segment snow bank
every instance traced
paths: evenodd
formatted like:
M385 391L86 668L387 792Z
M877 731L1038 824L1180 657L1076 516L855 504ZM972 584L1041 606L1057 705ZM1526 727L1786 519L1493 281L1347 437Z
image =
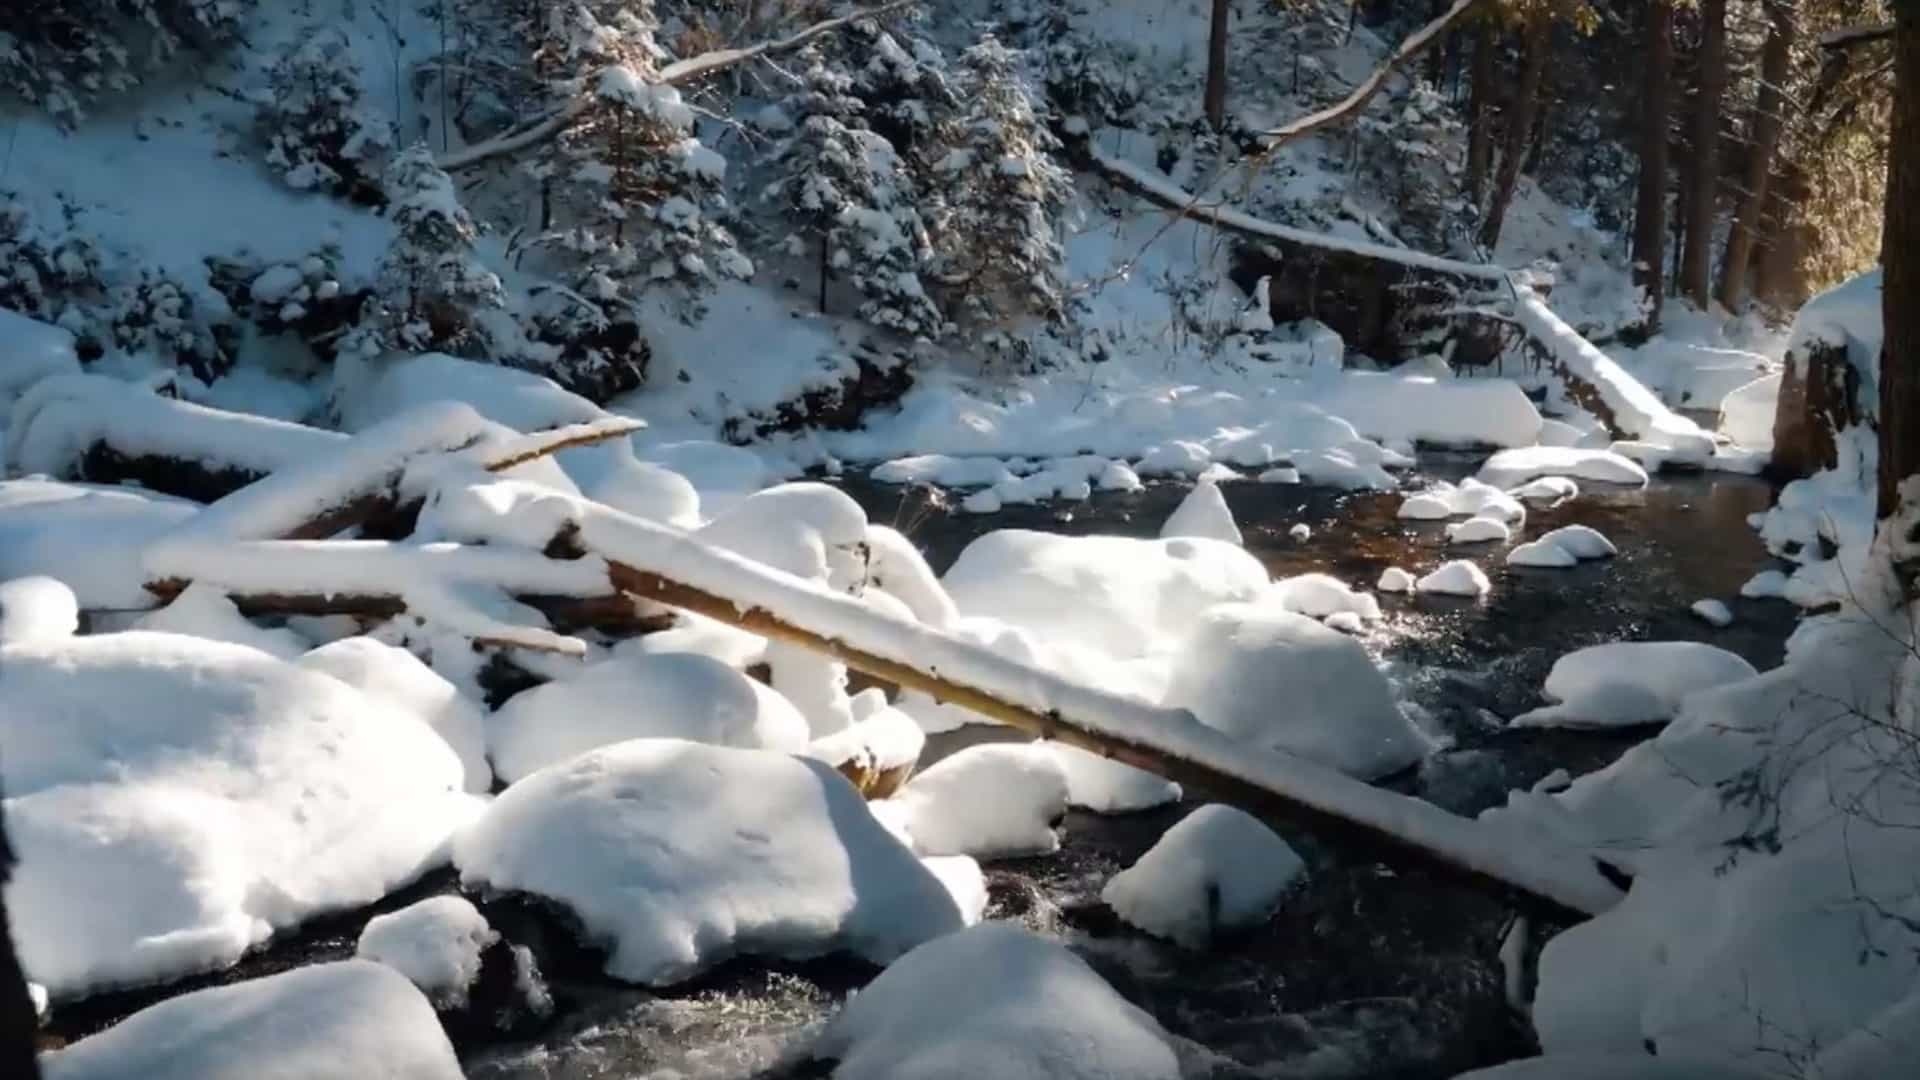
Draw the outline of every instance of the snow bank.
M1137 862L1111 879L1102 891L1102 900L1127 922L1147 932L1196 950L1209 946L1220 932L1256 925L1268 917L1288 887L1305 872L1305 864L1286 842L1255 818L1233 807L1210 804L1198 808L1170 829Z
M1689 693L1752 678L1757 672L1744 658L1720 648L1696 642L1624 642L1588 647L1558 658L1543 687L1547 698L1559 703L1514 717L1514 726L1574 726L1597 727L1638 724L1671 719Z
M922 624L938 629L950 628L959 618L958 609L918 548L903 534L886 526L869 525L866 532L868 556L866 585L869 590L876 589L899 598Z
M531 893L560 903L579 916L590 939L609 946L608 975L655 986L679 982L737 954L804 958L844 949L881 964L962 924L949 890L869 813L857 792L827 765L783 754L645 738L600 748L533 774L502 793L474 824L455 838L454 857L466 887Z
M483 794L491 790L493 775L486 757L486 740L481 707L408 650L360 635L337 640L303 654L296 662L304 668L325 673L393 709L413 716L436 732L458 756L463 767L466 791Z
M337 366L333 400L343 430L358 432L428 403L451 401L467 405L483 417L522 433L603 419L606 411L544 377L524 370L434 353L370 362L363 371L348 363Z
M144 1009L109 1029L40 1058L47 1080L261 1080L333 1080L340 1077L404 1077L408 1080L461 1080L463 1072L430 1004L406 979L389 968L359 960L313 965L254 980L187 993Z
M1180 785L1157 775L1071 746L1049 743L1066 777L1069 805L1103 814L1117 814L1146 809L1178 801L1183 793Z
M1502 489L1515 487L1541 476L1563 476L1604 483L1640 486L1648 483L1647 471L1633 460L1608 450L1547 446L1536 446L1514 450L1503 450L1491 456L1481 467L1477 477L1483 482Z
M500 938L472 903L458 896L436 896L368 921L357 940L356 957L385 965L403 975L431 999L437 1009L464 1009L470 987L480 975L482 953Z
M1204 723L1235 738L1291 752L1367 781L1391 773L1419 760L1429 749L1426 741L1399 712L1388 683L1357 641L1303 616L1256 605L1224 605L1208 610L1177 651L1165 704L1188 708Z
M1782 378L1778 373L1753 380L1728 393L1721 401L1719 431L1739 446L1753 450L1770 452L1773 446L1773 428Z
M1164 523L1160 532L1161 538L1196 537L1225 542L1238 546L1244 546L1243 536L1217 483L1205 482L1196 484Z
M1267 571L1255 558L1229 543L1199 538L1144 540L1110 536L1072 537L1021 530L1000 530L969 543L942 580L962 614L992 616L1046 640L1075 642L1123 659L1159 650L1191 628L1206 608L1220 602L1254 599L1268 587Z
M30 576L0 582L0 645L31 641L71 637L79 629L79 605L73 591L60 581L44 576Z
M1060 845L1052 826L1064 816L1068 803L1068 778L1054 750L1040 743L1015 744L973 745L939 761L910 780L898 796L915 849L925 855L966 855L985 858L1053 853Z
M1364 435L1392 445L1422 443L1446 446L1527 447L1539 441L1542 419L1536 407L1517 384L1508 379L1445 379L1355 371L1314 383L1314 401L1330 414L1344 418Z
M1484 596L1491 591L1491 584L1485 573L1474 563L1464 560L1455 560L1443 564L1433 571L1419 578L1415 583L1415 592L1422 594L1433 594L1472 597L1476 598Z
M427 727L338 681L247 648L174 635L133 632L4 646L0 651L0 746L8 828L21 860L7 898L26 972L58 997L220 968L269 936L315 914L372 902L437 863L450 832L473 812L456 755Z
M521 692L486 718L487 746L495 770L502 779L514 783L547 766L603 746L639 738L669 738L729 747L796 752L808 745L808 722L790 702L763 684L705 656L689 653L619 656L587 667L576 675Z
M75 351L73 335L67 330L31 319L8 310L0 308L0 366L0 410L10 409L13 403L26 389L46 376L79 373L80 365Z
M155 598L146 588L139 555L150 542L195 514L197 504L140 490L29 478L0 482L0 579L41 575L58 579L71 588L83 608L128 610L154 606Z
M897 961L857 995L828 1026L810 1052L814 1059L836 1061L835 1080L946 1080L958 1076L991 1077L995 1080L1179 1080L1181 1070L1165 1033L1151 1017L1124 999L1066 947L1006 923L988 923L926 943Z

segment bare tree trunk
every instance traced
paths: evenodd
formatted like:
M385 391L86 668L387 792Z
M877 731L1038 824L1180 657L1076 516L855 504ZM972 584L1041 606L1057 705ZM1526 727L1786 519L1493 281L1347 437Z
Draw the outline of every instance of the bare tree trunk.
M14 857L6 836L3 812L0 812L0 1076L29 1080L36 1080L39 1075L35 1049L38 1020L16 952L5 904L5 887L14 864Z
M1691 124L1692 140L1688 198L1688 231L1682 254L1681 291L1704 311L1712 302L1711 252L1717 205L1718 172L1717 155L1726 68L1725 56L1727 0L1699 0L1703 28L1698 77Z
M1773 165L1783 128L1786 103L1784 85L1791 72L1792 51L1798 27L1798 14L1791 0L1769 0L1770 27L1762 53L1760 84L1749 129L1750 151L1745 188L1735 213L1724 254L1718 293L1721 305L1735 314L1745 306L1749 292L1750 264L1769 194Z
M1507 122L1507 128L1492 196L1478 242L1489 251L1495 248L1526 157L1528 138L1533 128L1551 45L1552 17L1547 10L1536 8L1530 12L1523 34L1523 56L1521 76Z
M1495 59L1499 38L1491 26L1483 21L1475 31L1470 79L1470 120L1467 155L1467 182L1469 197L1477 208L1484 198L1491 157Z
M1649 10L1645 46L1648 68L1643 90L1640 157L1633 238L1634 280L1650 298L1649 329L1657 328L1664 299L1669 155L1673 73L1673 0L1653 0Z
M1205 116L1210 129L1217 132L1223 130L1225 122L1227 49L1230 0L1213 0L1212 8L1204 101Z
M1883 519L1894 514L1900 481L1920 473L1920 354L1920 0L1894 0L1896 27L1893 46L1896 74L1891 126L1883 242L1883 346L1880 358L1878 512Z

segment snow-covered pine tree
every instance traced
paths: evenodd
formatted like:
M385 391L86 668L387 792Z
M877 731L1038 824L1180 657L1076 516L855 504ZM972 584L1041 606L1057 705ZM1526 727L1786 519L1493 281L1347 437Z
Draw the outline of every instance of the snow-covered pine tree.
M694 135L694 114L675 88L655 82L660 55L651 4L600 0L559 9L538 54L544 67L554 71L557 91L588 94L588 106L551 145L538 169L550 189L543 224L549 229L548 244L576 257L590 279L609 281L635 297L659 287L672 291L682 318L696 318L719 277L750 277L753 268L725 224L730 211L723 189L726 160Z
M944 55L934 43L914 37L902 43L891 34L874 28L870 41L855 41L852 48L865 55L865 62L853 75L851 91L862 103L867 126L888 140L903 158L912 162L923 148L936 143L938 128L952 117L961 105Z
M789 253L800 257L810 246L818 255L820 308L826 310L829 278L844 273L864 298L860 315L877 326L911 336L938 336L944 320L923 289L918 273L925 248L924 230L913 207L911 180L891 142L861 125L862 102L852 95L853 78L828 64L820 52L808 49L801 57L806 66L801 88L775 113L791 131L774 153L775 178L765 189L763 197L797 227L789 243Z
M401 152L388 168L384 188L396 233L380 269L375 295L352 350L363 354L391 350L410 352L439 351L481 356L491 355L495 344L485 313L503 310L506 300L500 279L478 261L473 250L478 231L447 174L437 166L432 152L422 143Z
M43 108L59 122L70 127L83 118L85 106L100 96L136 87L148 69L173 57L184 45L207 51L235 40L255 1L251 0L0 0L0 94L16 96Z
M365 101L363 74L342 32L323 28L300 39L274 65L269 74L269 89L260 97L257 124L267 144L266 161L296 190L318 190L376 205L383 197L377 180L381 158L393 148L393 126Z
M1058 143L1046 126L1019 71L1016 54L989 35L962 55L962 111L942 131L944 150L934 165L937 205L936 227L932 228L939 290L952 298L948 310L963 311L976 322L989 323L1024 314L1052 316L1061 311L1064 257L1055 224L1071 190L1067 173L1051 157Z

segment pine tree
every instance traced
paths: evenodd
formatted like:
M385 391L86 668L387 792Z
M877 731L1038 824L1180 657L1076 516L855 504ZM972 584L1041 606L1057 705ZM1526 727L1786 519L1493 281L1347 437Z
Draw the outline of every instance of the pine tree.
M149 68L172 57L189 45L204 53L235 41L254 4L251 0L0 0L0 94L19 97L44 109L62 124L70 126L82 120L86 105L103 96L136 88Z
M479 233L447 174L438 167L430 150L421 143L402 152L387 170L385 189L396 235L380 268L373 323L374 339L362 342L359 350L442 351L478 356L491 355L495 346L485 313L504 309L506 300L500 279L479 262L473 249Z
M271 68L270 89L261 99L257 123L268 145L266 160L280 173L287 184L298 190L321 190L375 204L381 196L374 180L380 158L393 147L392 127L364 101L363 75L343 33L323 29L300 40Z
M1016 69L1016 55L989 36L962 56L962 111L943 132L946 151L933 163L937 225L932 230L939 287L980 321L995 321L1009 314L1057 315L1062 305L1062 250L1056 235L1056 221L1070 191L1067 175L1051 157L1058 144L1036 111L1034 100Z
M923 39L911 39L904 44L884 31L875 33L870 42L857 43L855 48L866 57L866 63L854 72L851 93L861 101L866 126L886 139L910 167L922 162L923 151L937 143L940 127L950 121L961 103L948 71L947 59L935 44Z

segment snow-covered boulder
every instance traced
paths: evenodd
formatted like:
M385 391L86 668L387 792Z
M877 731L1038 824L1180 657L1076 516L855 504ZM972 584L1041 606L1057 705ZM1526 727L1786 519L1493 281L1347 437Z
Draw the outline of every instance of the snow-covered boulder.
M869 799L886 799L902 787L915 769L925 743L925 734L918 722L902 711L884 705L860 715L860 696L855 696L856 716L850 727L815 739L805 747L805 755L834 767Z
M1605 726L1638 724L1671 719L1690 693L1752 678L1758 671L1743 657L1712 645L1685 641L1677 642L1619 642L1584 648L1558 658L1547 678L1543 693L1557 704L1520 715L1512 723L1521 726Z
M1479 470L1478 479L1487 484L1504 489L1516 487L1542 476L1559 476L1619 485L1644 486L1648 479L1646 470L1633 460L1609 450L1546 446L1534 446L1500 451L1489 458Z
M1340 614L1349 614L1364 620L1378 619L1381 614L1378 602L1373 596L1355 590L1338 579L1323 573L1310 573L1273 581L1265 600L1282 609L1322 620Z
M925 855L968 855L978 858L1047 854L1060 848L1053 826L1064 816L1068 803L1068 778L1053 749L1042 743L1003 743L971 746L938 761L907 783L895 800L901 805L915 849Z
M1733 612L1725 602L1717 599L1707 598L1693 602L1689 609L1692 614L1716 628L1723 628L1730 625L1734 620Z
M1445 531L1448 542L1455 544L1467 544L1493 542L1505 543L1511 539L1511 531L1504 521L1496 517L1474 517L1462 522L1449 524Z
M1163 524L1160 533L1161 538L1198 537L1244 546L1243 536L1217 482L1197 483Z
M1206 948L1219 933L1258 924L1268 917L1287 888L1304 873L1305 863L1280 836L1243 811L1215 803L1200 807L1166 832L1137 862L1111 879L1102 891L1102 900L1127 922L1147 932L1193 949Z
M1208 611L1178 649L1164 704L1190 709L1204 723L1237 738L1289 751L1366 780L1388 775L1420 759L1428 750L1427 742L1400 713L1387 682L1358 641L1303 616L1256 605L1222 605Z
M637 459L630 442L622 441L561 452L558 459L585 496L632 515L690 531L702 524L700 493L686 477L662 465Z
M325 673L394 708L410 713L438 733L458 756L465 771L465 789L481 794L491 790L493 775L486 756L486 738L481 707L409 651L362 635L339 639L305 653L296 661L301 667Z
M40 575L56 578L72 589L82 608L133 610L151 607L155 598L146 590L140 555L150 542L197 512L198 504L137 489L28 478L0 481L0 580Z
M1541 476L1527 482L1508 493L1524 502L1535 502L1557 505L1577 497L1579 493L1578 483L1570 479L1558 476Z
M1589 526L1574 524L1552 530L1540 537L1539 542L1548 543L1561 547L1576 558L1581 560L1609 558L1619 554L1615 545L1602 534Z
M843 491L823 483L803 482L777 485L746 497L698 531L700 539L809 580L819 581L837 590L850 590L864 580L868 522L863 508Z
M1513 496L1500 488L1472 478L1466 478L1457 485L1442 481L1404 499L1397 513L1399 518L1414 520L1440 520L1457 516L1479 517L1514 524L1525 522L1526 508Z
M627 981L661 986L681 981L737 954L806 958L844 949L881 964L934 937L959 929L963 921L949 890L869 812L855 789L824 763L767 751L744 750L665 739L639 739L600 748L543 770L506 789L454 843L454 857L465 887L524 892L552 900L576 914L589 938L610 948L606 973Z
M461 1080L464 1074L429 1002L405 977L386 967L360 959L309 966L254 980L187 993L137 1012L117 1025L40 1058L46 1080L306 1080L335 1080L342 1077L403 1077L409 1080Z
M79 630L79 603L72 590L56 579L44 576L29 576L0 582L0 645L29 641L70 637Z
M500 939L484 917L468 900L457 896L436 896L368 921L358 939L355 952L359 958L382 964L404 975L439 1008L459 1008L465 1006L469 990L480 975L483 953Z
M991 615L1048 641L1070 640L1123 659L1159 650L1191 628L1204 610L1216 603L1255 599L1268 586L1268 575L1257 559L1229 543L1199 538L1144 540L1110 536L1071 537L1023 530L1000 530L981 537L968 546L942 580L963 615Z
M1782 376L1777 373L1755 379L1727 393L1720 403L1720 432L1740 447L1769 453L1773 447L1775 418L1782 386Z
M1387 567L1381 574L1375 586L1379 591L1389 593L1411 593L1415 590L1416 580L1412 574L1400 567Z
M1470 597L1479 598L1491 591L1491 582L1477 564L1464 560L1456 560L1445 563L1415 581L1416 593Z
M961 1076L1013 1080L1180 1080L1180 1065L1164 1031L1149 1015L1125 1000L1081 959L1061 945L1009 924L987 923L925 944L898 960L856 996L828 1026L810 1052L813 1059L838 1062L832 1074L837 1080L947 1080Z
M920 623L936 629L950 629L959 617L956 606L918 548L906 536L891 528L869 524L867 531L868 563L866 584L869 590L878 590L900 599Z
M616 656L581 670L578 674L519 693L486 719L487 743L494 770L507 782L519 781L537 770L605 745L641 738L672 738L723 746L798 753L810 738L805 718L780 694L715 660L689 652Z
M1056 743L1049 743L1066 777L1069 805L1103 814L1117 814L1146 809L1177 801L1182 797L1182 786L1153 773L1078 748Z
M228 596L217 588L203 583L192 583L164 607L142 616L133 623L132 629L185 635L247 646L284 660L292 660L309 650L311 643L289 629L261 627L246 619Z
M0 646L0 784L7 794L6 823L20 861L7 897L25 971L58 997L224 967L270 935L315 914L370 903L437 864L449 834L478 807L463 791L460 761L442 739L410 716L339 681L245 647L168 634L132 632Z
M1537 539L1517 545L1506 554L1505 565L1513 567L1555 569L1564 569L1576 566L1580 560L1571 552L1558 544Z

